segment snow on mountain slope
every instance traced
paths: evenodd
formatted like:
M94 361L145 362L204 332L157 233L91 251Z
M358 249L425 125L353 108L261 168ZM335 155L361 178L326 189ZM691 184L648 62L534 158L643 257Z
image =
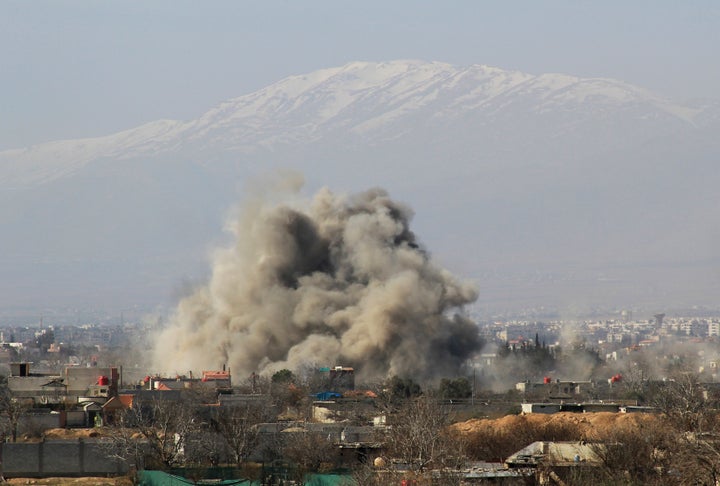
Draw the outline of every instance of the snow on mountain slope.
M7 187L12 187L47 182L72 173L81 168L90 161L100 158L114 158L121 159L139 155L151 155L158 152L178 138L174 135L181 123L170 120L159 120L136 128L101 137L50 142L23 149L14 149L0 152L0 183Z
M695 302L701 293L714 300L720 288L716 275L695 262L716 257L718 161L720 154L720 101L697 100L687 104L673 103L641 88L608 78L585 79L562 74L531 74L480 65L459 67L437 62L395 61L382 63L356 62L284 79L253 93L227 100L191 121L161 120L103 137L51 142L0 153L0 274L0 305L38 305L38 300L57 303L141 301L154 305L182 281L204 276L208 246L223 240L222 219L254 180L277 168L291 168L307 174L309 191L325 184L335 190L353 192L380 185L418 211L414 226L426 245L464 275L485 276L483 295L496 295L501 309L508 298L543 305L586 297L619 305L641 298ZM567 276L568 287L527 286L527 269ZM604 277L626 278L625 286L597 284L598 268Z
M104 137L50 142L27 148L0 152L0 187L17 187L47 182L72 173L95 159L124 159L184 151L201 153L208 150L251 152L259 148L302 145L325 140L339 140L370 144L399 137L422 121L426 124L439 126L470 113L489 119L512 106L532 115L548 112L595 113L642 106L638 116L654 117L665 116L691 125L702 109L675 104L634 86L612 79L584 79L561 74L534 75L479 65L460 67L438 62L395 61L391 62L355 62L342 66L289 77L258 91L226 101L192 121L161 120Z

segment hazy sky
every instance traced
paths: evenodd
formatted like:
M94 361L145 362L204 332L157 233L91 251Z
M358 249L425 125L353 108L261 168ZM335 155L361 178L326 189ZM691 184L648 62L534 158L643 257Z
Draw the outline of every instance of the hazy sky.
M223 99L245 94L283 77L356 60L387 60L405 58L443 61L462 65L478 63L535 73L550 72L618 78L679 99L698 97L720 98L720 1L510 1L482 2L477 0L448 2L408 0L378 1L181 1L49 1L3 0L0 4L0 149L20 147L48 140L106 134L160 118L192 119Z

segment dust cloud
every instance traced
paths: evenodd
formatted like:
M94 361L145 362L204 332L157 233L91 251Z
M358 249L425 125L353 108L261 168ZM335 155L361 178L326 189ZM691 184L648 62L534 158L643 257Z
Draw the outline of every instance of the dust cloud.
M434 264L410 228L413 210L394 200L382 188L351 195L336 194L323 188L309 201L298 201L296 197L286 197L293 202L276 202L266 194L251 198L240 208L230 227L236 243L214 254L210 281L180 301L167 327L157 337L154 359L155 369L171 374L229 366L234 377L311 365L324 366L342 365L355 367L359 378L369 380L395 375L426 379L454 374L481 344L475 324L464 315L463 307L478 298L475 287ZM299 186L287 180L287 186Z

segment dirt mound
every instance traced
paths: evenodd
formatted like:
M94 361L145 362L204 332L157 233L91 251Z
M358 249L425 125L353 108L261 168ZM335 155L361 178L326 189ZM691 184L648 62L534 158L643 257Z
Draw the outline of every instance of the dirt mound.
M561 412L563 413L549 414L509 415L496 419L474 419L454 424L452 428L463 434L470 434L483 433L491 430L500 434L507 434L513 431L533 429L538 430L546 429L551 430L563 429L572 434L574 432L580 439L600 435L606 430L636 428L642 423L648 423L658 420L657 416L652 414L627 414L607 412L585 413L579 413Z
M101 430L96 428L74 428L70 429L60 428L47 429L43 434L43 437L47 440L62 440L86 438L98 438L103 436Z
M108 478L98 477L66 478L56 477L54 478L14 478L5 480L5 484L28 485L61 486L69 485L86 486L132 486L133 482L130 478L126 477Z
M462 435L466 444L469 457L474 460L501 461L526 446L537 441L558 441L603 440L611 436L615 432L641 432L643 426L653 424L661 426L662 416L651 414L626 414L606 412L586 413L573 413L565 412L553 414L510 415L495 419L474 419L454 424L452 429Z

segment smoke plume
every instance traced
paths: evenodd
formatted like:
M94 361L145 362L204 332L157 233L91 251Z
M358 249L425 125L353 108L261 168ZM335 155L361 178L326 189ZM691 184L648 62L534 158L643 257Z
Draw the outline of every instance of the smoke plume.
M236 241L232 247L216 252L209 283L181 301L168 327L159 335L155 355L155 369L173 372L230 366L234 376L246 376L253 372L272 372L283 368L296 369L305 365L354 365L361 380L397 375L429 378L453 374L480 345L476 325L462 315L462 306L474 301L478 294L472 285L456 280L449 272L433 264L409 227L412 209L392 200L382 188L349 196L337 195L323 188L306 204L273 204L259 199L244 205L232 228Z

